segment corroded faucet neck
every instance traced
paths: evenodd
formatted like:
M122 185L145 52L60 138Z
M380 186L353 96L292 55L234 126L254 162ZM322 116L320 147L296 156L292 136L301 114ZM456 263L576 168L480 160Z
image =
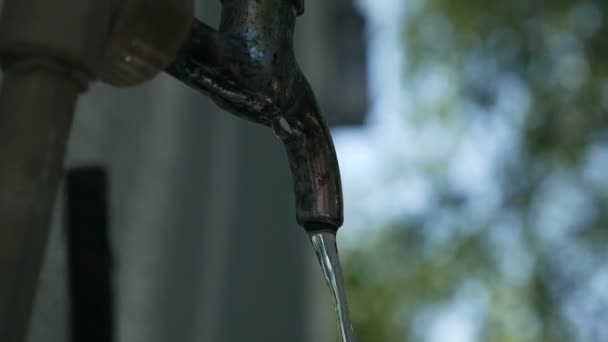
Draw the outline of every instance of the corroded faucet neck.
M294 12L296 16L302 15L304 12L305 4L305 0L262 0L258 1L240 0L220 0L224 9L229 9L230 11L243 12L258 15L273 14L273 11L278 10L284 14L288 12L282 12L285 11Z
M182 81L210 96L217 104L242 118L272 127L286 147L294 180L294 189L296 197L297 221L309 231L339 229L343 220L343 202L338 163L329 131L322 117L311 88L298 67L293 50L293 33L297 14L300 9L296 0L223 0L222 17L219 32L201 22L195 21L190 38L167 71Z
M224 0L221 20L219 29L220 33L240 39L247 44L251 59L260 60L270 63L278 56L283 56L290 53L293 48L293 37L296 15L296 8L291 0L261 0L257 1L245 0Z
M203 23L195 20L190 39L182 48L169 72L188 83L205 91L222 107L248 120L268 125L291 108L302 94L306 81L299 69L294 55L293 40L297 9L296 0L223 0L222 16L219 30L214 29Z

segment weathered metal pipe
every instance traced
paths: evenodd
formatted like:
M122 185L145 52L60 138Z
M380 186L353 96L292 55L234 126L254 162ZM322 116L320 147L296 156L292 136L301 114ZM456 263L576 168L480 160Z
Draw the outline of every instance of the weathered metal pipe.
M21 342L25 340L39 272L43 259L53 205L63 168L64 153L77 98L95 76L99 64L110 23L114 1L76 0L59 0L50 2L46 0L4 0L0 20L0 61L4 72L4 82L0 98L0 342Z
M4 82L0 96L0 155L2 159L0 167L0 341L13 342L24 340L34 296L39 270L42 263L56 190L63 171L63 158L77 96L83 88L68 77L59 69L39 68L32 65L15 65L4 73Z
M176 78L211 97L218 105L242 118L271 127L282 140L286 147L293 175L297 214L297 220L306 230L337 230L343 223L343 203L339 168L332 140L309 84L297 65L293 50L293 35L296 16L303 11L304 5L302 0L223 0L222 18L218 31L201 22L195 21L190 37L179 53L177 58L167 71Z

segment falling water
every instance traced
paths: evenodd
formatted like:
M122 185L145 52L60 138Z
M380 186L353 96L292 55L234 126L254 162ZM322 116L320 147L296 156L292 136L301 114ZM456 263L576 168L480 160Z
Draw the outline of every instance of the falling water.
M328 285L333 296L339 324L342 342L355 342L354 336L350 319L342 271L337 250L335 233L326 232L311 233L311 239L313 246L318 258Z

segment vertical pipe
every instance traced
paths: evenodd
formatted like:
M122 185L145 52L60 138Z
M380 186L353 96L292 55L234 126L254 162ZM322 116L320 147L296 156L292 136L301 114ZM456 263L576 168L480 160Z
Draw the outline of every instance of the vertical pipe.
M0 342L20 342L25 339L39 272L47 239L54 200L61 175L65 147L78 94L83 89L58 68L25 67L21 64L11 67L5 73L4 82L0 96Z
M109 239L107 209L107 177L103 168L97 167L87 167L71 170L67 176L67 189L68 257L70 285L72 342L113 342L113 302L111 284L111 256Z

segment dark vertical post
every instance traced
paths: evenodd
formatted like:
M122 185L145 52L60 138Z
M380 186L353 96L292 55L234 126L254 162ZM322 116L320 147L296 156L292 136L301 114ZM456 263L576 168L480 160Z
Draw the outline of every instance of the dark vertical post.
M107 210L107 177L105 171L99 167L88 167L71 170L68 174L67 185L68 253L70 277L72 342L112 342L114 330L111 272L112 263L109 239Z

